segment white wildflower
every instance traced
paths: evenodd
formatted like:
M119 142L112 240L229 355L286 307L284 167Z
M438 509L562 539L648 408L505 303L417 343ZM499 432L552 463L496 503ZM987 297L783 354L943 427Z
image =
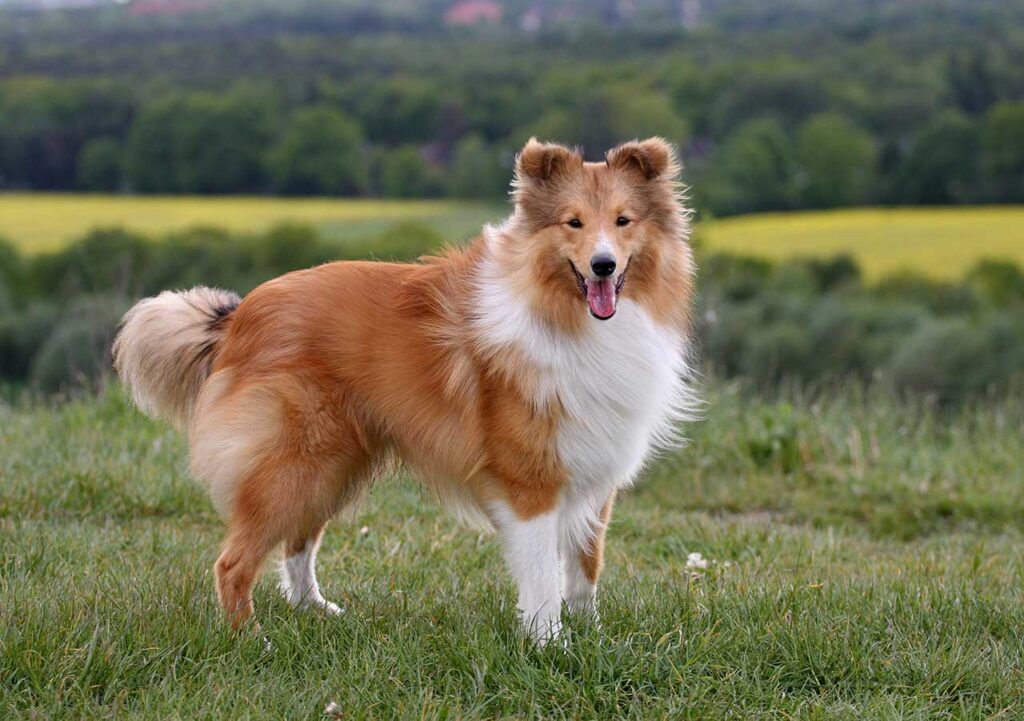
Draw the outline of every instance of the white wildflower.
M706 569L709 564L709 560L704 558L701 553L697 552L688 553L686 565L687 570Z

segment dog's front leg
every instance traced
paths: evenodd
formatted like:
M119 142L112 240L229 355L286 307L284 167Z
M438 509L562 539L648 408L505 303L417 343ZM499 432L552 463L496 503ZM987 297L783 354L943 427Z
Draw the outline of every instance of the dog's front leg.
M589 500L575 506L567 505L563 508L563 544L562 559L564 570L563 595L570 613L596 614L596 594L598 580L603 569L603 558L606 532L611 516L614 497L612 492L598 510Z
M518 587L518 606L525 632L542 645L559 634L561 629L561 562L559 552L559 515L557 509L525 517L503 501L494 505L492 516L499 533L509 569Z

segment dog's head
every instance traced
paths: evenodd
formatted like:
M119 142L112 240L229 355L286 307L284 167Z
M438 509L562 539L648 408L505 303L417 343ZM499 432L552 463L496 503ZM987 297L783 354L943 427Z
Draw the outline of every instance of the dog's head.
M517 157L513 193L515 210L510 227L510 261L528 272L521 275L521 282L537 284L531 291L538 303L571 324L579 323L573 315L606 320L615 315L620 295L649 303L672 303L672 296L689 298L690 284L687 213L681 201L677 181L679 167L673 148L659 137L622 144L607 152L605 162L586 162L576 150L531 139Z

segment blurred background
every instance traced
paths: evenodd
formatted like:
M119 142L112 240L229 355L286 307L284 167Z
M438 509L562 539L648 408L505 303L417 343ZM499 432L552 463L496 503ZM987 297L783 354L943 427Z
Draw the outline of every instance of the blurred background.
M592 160L620 141L659 133L679 145L697 221L702 352L708 374L766 392L785 384L871 383L946 403L1019 387L1024 361L1024 208L1024 147L1024 1L1018 0L547 0L315 0L288 3L228 0L0 0L0 383L9 397L29 390L58 395L93 385L107 373L109 344L120 314L138 296L203 282L245 291L282 272L339 257L413 258L446 242L460 242L509 212L507 192L515 152L530 135L580 145Z

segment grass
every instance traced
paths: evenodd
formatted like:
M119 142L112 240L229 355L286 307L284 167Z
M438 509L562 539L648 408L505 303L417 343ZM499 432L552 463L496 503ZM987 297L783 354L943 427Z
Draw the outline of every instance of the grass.
M336 702L344 718L601 718L1012 719L1024 716L1024 535L1024 472L1020 460L1024 407L1017 395L951 411L897 401L889 393L842 390L822 396L791 394L780 400L751 399L732 386L711 388L706 421L691 427L692 444L658 463L618 505L610 533L608 568L600 595L602 628L572 622L567 647L536 650L520 638L513 619L514 596L494 540L457 527L403 477L380 484L354 518L331 524L319 562L325 594L348 609L338 619L294 614L279 600L270 576L257 588L257 615L274 650L266 653L258 637L227 632L214 602L210 571L222 528L200 488L184 476L183 442L167 428L142 420L114 391L53 406L22 402L0 407L0 716L54 718L322 718L325 705ZM699 552L714 562L699 574L685 567L688 552Z
M381 200L297 199L258 197L168 197L56 194L0 194L0 237L10 238L22 251L41 252L56 249L97 227L122 226L154 237L198 225L212 225L234 231L257 231L285 221L309 223L329 238L343 241L368 237L399 221L419 221L439 231L445 238L457 240L472 236L484 223L502 218L508 211L508 205L436 200ZM960 207L956 208L868 209L754 215L706 222L699 227L700 239L709 249L756 255L775 259L796 256L828 256L848 252L858 260L870 280L908 268L936 278L957 279L979 259L993 257L1024 262L1024 207Z
M259 231L287 221L310 224L331 239L344 240L371 235L397 222L408 221L421 222L439 231L447 238L463 239L477 232L483 223L501 217L506 211L501 205L439 200L366 200L228 196L224 197L146 196L11 193L0 195L0 237L11 239L19 249L29 252L43 252L57 249L97 227L122 227L154 237L196 226L213 226L233 231Z
M795 256L829 256L847 252L857 259L869 280L909 269L940 279L958 279L975 263L982 258L1010 259L1024 264L1024 207L1012 207L967 207L880 209L871 208L815 212L752 215L709 222L702 227L703 239L710 249L756 255L772 259Z

